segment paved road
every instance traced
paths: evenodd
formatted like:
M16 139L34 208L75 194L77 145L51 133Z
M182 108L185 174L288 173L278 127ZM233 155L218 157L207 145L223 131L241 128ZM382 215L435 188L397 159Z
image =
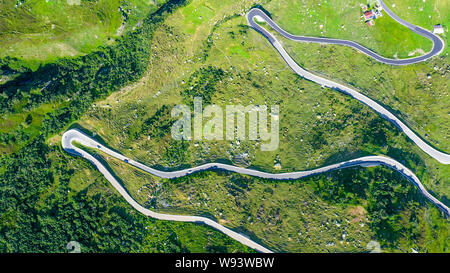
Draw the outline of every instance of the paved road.
M85 158L91 162L105 177L111 184L125 199L130 205L143 214L161 220L165 220L202 223L210 226L220 231L234 239L258 251L266 253L272 253L269 249L253 241L244 235L227 228L208 218L196 216L164 214L157 213L145 208L135 201L104 165L96 158L87 152L73 145L74 141L86 147L100 150L108 155L120 160L158 177L171 179L188 175L195 172L219 169L257 177L278 180L289 180L298 179L339 169L357 166L365 166L384 165L399 172L416 186L424 196L446 214L450 216L450 209L444 204L429 193L412 171L393 159L381 156L368 156L343 162L312 170L286 173L279 173L275 174L219 163L210 163L187 169L171 172L167 172L154 169L124 156L108 148L80 131L73 129L64 132L62 139L62 146L68 153Z
M324 38L317 38L292 35L283 30L274 22L261 10L256 8L251 10L247 15L247 19L250 26L267 38L268 40L279 53L291 69L300 76L326 87L337 90L354 98L370 107L384 118L392 123L402 131L420 148L426 153L443 164L450 164L450 155L435 149L423 140L397 117L375 101L353 89L349 87L311 73L301 67L294 61L275 37L263 27L256 23L254 19L266 21L265 22L271 27L283 36L294 41L311 42L335 44L347 45L355 48L375 59L385 63L399 65L409 64L424 60L433 56L441 52L443 47L442 40L433 34L412 25L396 17L394 19L399 19L401 24L407 24L413 31L433 40L434 44L432 51L424 56L408 59L398 60L388 59L384 58L356 43L348 41Z
M403 20L396 15L380 0L378 0L386 13L399 23L405 26L414 32L432 41L433 43L433 47L431 51L424 55L416 57L404 59L392 59L383 57L367 48L353 41L337 39L316 37L300 36L291 34L284 30L278 25L260 9L252 9L247 15L248 21L251 26L266 37L272 44L277 40L262 27L253 21L253 18L257 16L263 20L273 29L286 38L295 41L328 44L334 44L347 46L355 49L380 62L391 65L407 65L424 61L432 57L441 54L444 48L444 42L440 37L424 29Z

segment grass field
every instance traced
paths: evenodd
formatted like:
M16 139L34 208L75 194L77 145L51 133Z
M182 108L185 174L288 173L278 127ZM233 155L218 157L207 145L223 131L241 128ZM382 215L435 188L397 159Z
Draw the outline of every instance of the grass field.
M0 5L0 58L7 56L23 59L35 65L33 61L51 62L60 57L82 55L90 52L103 45L112 43L116 37L127 31L134 29L144 16L159 6L164 1L126 0L128 1L110 0L89 1L53 0L39 0L27 1L5 0Z

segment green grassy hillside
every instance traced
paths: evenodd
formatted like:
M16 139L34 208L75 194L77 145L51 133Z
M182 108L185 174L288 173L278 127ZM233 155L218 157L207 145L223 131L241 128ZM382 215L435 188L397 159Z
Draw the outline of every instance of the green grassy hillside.
M46 62L53 61L59 57L83 55L90 52L103 45L112 43L114 39L127 31L134 29L141 22L145 15L157 9L164 1L128 0L124 1L116 0L83 1L79 0L25 0L21 1L11 0L0 1L0 58L9 56L31 61L37 60Z

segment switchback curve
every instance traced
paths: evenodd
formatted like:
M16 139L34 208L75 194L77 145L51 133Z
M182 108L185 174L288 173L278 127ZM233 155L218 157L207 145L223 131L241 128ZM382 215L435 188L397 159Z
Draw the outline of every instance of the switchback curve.
M124 198L130 205L141 213L147 216L162 220L203 223L212 227L220 231L234 239L258 251L266 253L271 253L272 251L265 247L253 241L246 236L223 226L212 220L206 217L182 215L177 215L158 213L145 208L135 201L109 170L96 158L92 155L84 150L73 145L73 142L77 142L83 146L102 151L110 156L122 161L158 177L171 179L188 175L195 172L219 169L262 178L277 180L289 180L298 179L339 169L357 166L371 166L381 164L401 173L406 178L413 183L424 196L446 214L450 216L450 209L444 204L433 196L428 192L414 173L400 163L393 159L381 156L371 156L363 157L327 166L312 170L286 173L278 173L274 174L220 163L210 163L191 168L171 172L167 172L154 169L124 156L110 149L78 130L74 129L70 129L63 134L61 142L64 150L73 155L80 156L91 162L104 176L111 184Z

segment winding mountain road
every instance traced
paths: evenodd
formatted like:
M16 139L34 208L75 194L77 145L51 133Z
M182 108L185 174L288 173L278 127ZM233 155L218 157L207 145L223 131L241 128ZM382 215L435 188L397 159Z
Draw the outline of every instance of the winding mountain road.
M157 213L145 208L135 201L109 170L95 157L84 150L74 146L72 142L77 142L82 145L93 149L97 149L113 157L158 177L171 179L191 174L195 172L218 169L258 177L276 180L287 180L298 179L339 169L357 166L383 165L399 172L416 186L421 193L447 215L450 215L450 209L428 192L413 172L394 159L382 156L367 156L311 170L286 173L268 173L220 163L211 163L179 171L167 172L154 169L124 156L106 147L80 131L71 128L62 135L62 146L68 153L85 158L93 164L125 199L134 208L144 215L163 220L203 223L216 229L247 246L264 253L272 253L269 249L255 242L246 236L223 226L206 217ZM354 42L345 40L298 36L290 34L282 29L275 23L260 9L253 9L246 15L249 25L268 39L293 71L300 76L324 86L337 90L352 97L365 104L398 127L402 131L417 145L425 152L443 164L450 164L450 156L433 148L419 137L401 121L381 105L364 95L353 89L311 73L300 67L289 55L273 35L253 20L256 19L264 21L282 36L295 41L345 45L356 49L382 63L393 65L405 65L423 61L441 53L444 46L443 41L437 36L419 27L413 25L401 19L389 10L383 2L379 0L385 12L401 24L407 27L412 31L433 41L433 49L423 56L400 60L385 58L366 48Z
M110 149L78 130L74 129L70 129L63 134L62 139L62 146L64 150L73 155L80 156L90 161L104 176L111 184L125 199L130 205L143 214L158 219L165 220L202 223L210 226L220 231L234 239L258 251L266 253L272 253L269 249L253 241L244 235L227 228L208 218L198 216L178 215L166 214L154 212L142 206L133 199L127 191L117 180L111 172L96 158L84 150L73 145L73 141L92 149L97 149L113 157L158 177L170 179L180 177L201 171L214 170L224 170L257 177L276 180L289 180L298 179L339 169L357 166L371 166L380 164L386 166L399 172L416 186L424 196L446 214L450 216L450 209L428 192L413 172L395 160L387 157L379 156L371 156L363 157L327 166L312 170L276 174L263 172L220 163L210 163L187 169L171 172L167 172L154 169L136 161L126 157L121 154Z
M274 43L277 42L276 38L252 19L257 18L262 21L265 21L268 25L282 36L293 41L318 43L325 44L333 44L351 47L376 60L382 63L392 65L408 65L424 61L432 57L441 54L444 48L444 41L438 36L420 27L405 21L396 15L385 5L383 1L379 0L380 3L386 13L396 21L417 34L422 36L432 41L433 45L432 50L424 55L416 57L403 59L392 59L383 57L367 48L355 42L347 40L318 37L301 36L290 34L279 26L265 13L261 10L256 8L249 11L247 17L249 25L268 39L271 44L275 47Z
M439 37L422 29L419 33L428 33L426 37L436 37L433 39L434 44L433 49L430 53L421 57L400 60L388 59L384 58L364 47L356 43L343 40L297 36L292 35L283 30L274 22L261 10L256 8L251 10L247 15L247 19L250 26L267 38L272 45L279 53L288 65L295 73L304 78L324 86L338 91L352 97L368 106L384 118L392 123L408 136L416 145L426 153L443 164L450 164L450 155L437 150L424 141L398 118L378 103L354 89L314 74L304 69L297 64L285 50L278 40L269 32L263 27L255 22L255 18L260 21L264 21L272 28L283 36L294 41L323 43L338 44L349 46L357 49L369 56L375 59L385 63L401 65L410 64L427 59L441 52L443 47L443 42ZM421 28L415 27L415 32ZM407 23L402 20L402 24Z

